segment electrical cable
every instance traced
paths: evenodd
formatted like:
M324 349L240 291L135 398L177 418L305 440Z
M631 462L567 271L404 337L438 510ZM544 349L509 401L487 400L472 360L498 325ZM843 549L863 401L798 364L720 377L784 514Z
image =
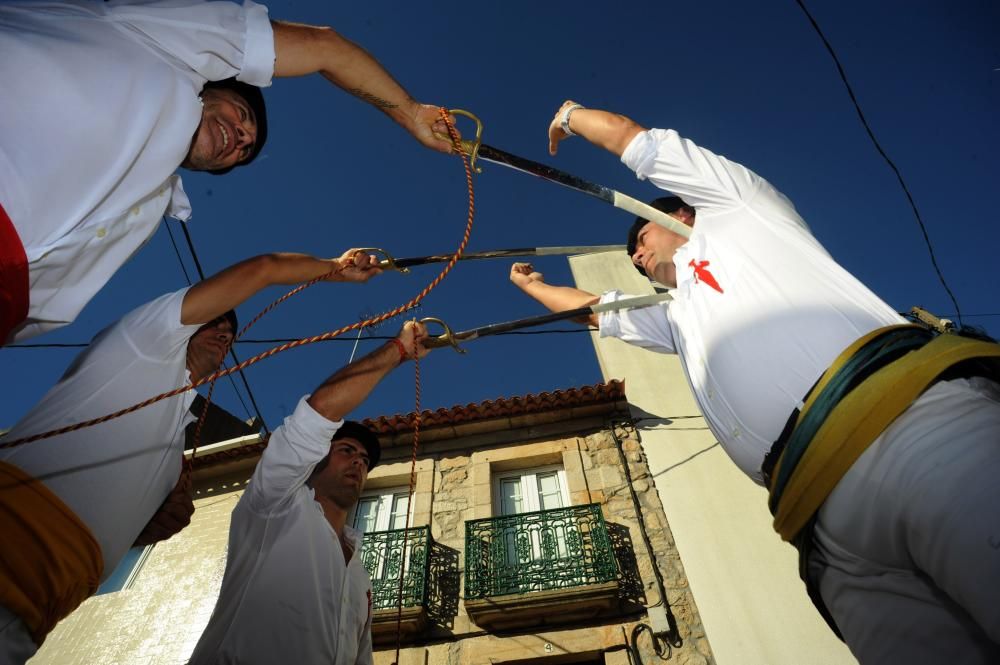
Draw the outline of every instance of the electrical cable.
M189 286L193 284L180 253L170 226L169 219L164 215L163 221L186 281ZM235 393L242 405L245 413L252 418L250 410L238 389L230 374L229 379ZM200 265L196 256L193 252L193 246L189 244L192 248L192 254L200 273ZM201 427L201 419L199 419L199 425L198 430L200 433ZM182 227L186 235L187 231L186 227ZM224 362L223 366L228 368Z
M669 632L660 636L654 633L650 626L640 623L632 631L632 647L641 663L641 657L636 646L638 634L642 628L650 631L656 653L662 659L670 659L673 648L680 648L683 644L678 625L669 603L665 583L654 548L648 534L639 499L634 486L630 468L624 451L623 442L616 429L619 423L613 420L606 424L614 441L639 526L640 533L652 564L651 566L668 623ZM661 640L666 644L666 649L660 644ZM667 657L662 656L666 651Z
M176 256L184 276L187 284L191 285L192 281L188 273L170 226L168 218L164 215L163 222L168 234Z
M192 282L172 232L168 217L164 216L163 221L182 271L188 285L190 286ZM238 389L233 378L229 375L229 380L232 385L234 392L241 403L247 416L252 418L250 410ZM196 265L201 272L200 264L193 250L193 246L190 242L189 235L189 242ZM198 430L200 433L201 427L201 419L199 419L199 425ZM186 226L181 225L185 232L187 234ZM226 367L225 362L222 366ZM67 347L71 345L63 345ZM264 420L261 420L262 425ZM266 431L266 424L264 427ZM87 346L86 344L81 346Z
M491 336L534 335L561 334L572 334L596 332L596 328L582 327L578 329L563 329L524 331L510 331L495 333ZM32 343L6 345L2 348L20 349L69 348L86 348L90 343ZM253 339L241 339L235 340L234 344L277 344L298 341L298 338L255 338ZM364 339L385 341L396 338L395 336L379 335L366 335ZM319 341L326 342L337 342L354 343L355 340L348 337L336 337Z
M864 128L877 151L883 158L894 173L912 209L928 250L932 265L943 287L954 305L959 325L963 325L962 315L956 298L946 281L938 264L934 250L925 225L914 200L898 168L889 157L876 138L873 131L863 113L838 57L816 21L804 4L803 0L795 0L805 14L831 56Z
M247 378L243 370L239 370L239 374L251 403L261 426L266 434L271 433L255 399ZM206 277L199 260L193 241L186 224L178 222L182 229L198 274L201 281L205 281ZM249 410L240 394L232 375L228 375L233 388L249 415ZM237 367L241 362L236 354L232 344L230 346L229 353Z

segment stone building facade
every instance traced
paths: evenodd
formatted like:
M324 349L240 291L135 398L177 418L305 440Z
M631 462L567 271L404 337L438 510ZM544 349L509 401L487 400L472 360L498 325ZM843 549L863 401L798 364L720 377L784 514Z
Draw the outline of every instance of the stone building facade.
M367 532L362 558L373 579L373 632L377 665L479 664L560 665L575 663L653 663L665 656L682 665L713 663L713 657L643 451L630 419L623 383L612 381L595 386L498 400L421 413L415 462L412 454L416 413L367 420L380 435L384 453L351 520ZM206 446L196 457L196 512L191 525L174 538L136 555L137 564L117 581L123 588L91 598L51 634L31 664L169 665L185 663L212 612L224 569L229 517L265 445L252 436Z

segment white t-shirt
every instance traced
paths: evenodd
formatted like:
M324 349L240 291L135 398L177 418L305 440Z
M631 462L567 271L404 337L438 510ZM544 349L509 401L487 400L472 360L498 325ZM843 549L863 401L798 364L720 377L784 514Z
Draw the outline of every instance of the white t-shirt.
M793 409L838 354L855 340L876 328L905 322L901 316L834 261L813 236L790 202L767 182L748 169L683 139L673 130L654 129L637 135L624 152L621 160L642 178L680 197L698 211L692 237L674 255L678 283L669 304L631 311L604 312L600 317L601 335L616 337L655 351L678 354L696 399L712 432L735 463L755 481L761 484L760 465ZM601 297L604 303L626 296L613 291Z
M0 450L0 458L43 482L87 525L102 548L105 578L110 574L175 485L181 471L185 426L195 418L189 411L195 392L190 391L102 424L9 449ZM106 415L190 382L186 364L187 343L200 325L181 325L181 307L187 288L142 305L97 335L91 344L74 361L60 381L6 434L9 441Z
M340 543L307 481L316 463L329 452L331 439L343 421L331 422L319 414L302 398L295 411L273 433L248 486L234 510L230 530L226 570L215 610L188 664L193 665L272 665L279 663L338 665L371 665L371 583L360 557L362 533L345 525L345 535L355 553L346 564Z
M175 171L186 156L203 112L199 97L205 82L235 76L253 85L269 86L274 64L273 36L266 8L249 0L242 6L226 1L170 0L103 2L96 0L6 0L0 4L0 200L22 240L28 260L30 296L28 319L9 339L19 341L69 323L104 284L150 238L165 213L186 220L191 211Z

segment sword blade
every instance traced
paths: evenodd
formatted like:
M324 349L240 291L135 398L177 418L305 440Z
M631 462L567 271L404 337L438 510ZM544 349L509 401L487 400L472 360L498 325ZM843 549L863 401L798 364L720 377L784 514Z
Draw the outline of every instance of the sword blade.
M598 184L590 182L561 170L514 155L485 144L481 144L478 153L479 158L569 187L596 197L608 203L614 203L614 190Z
M555 168L514 155L485 144L480 144L478 154L478 158L542 178L596 197L616 207L658 224L686 238L691 236L691 228L683 224L666 214L638 200L602 185L596 184ZM471 155L474 143L464 139L461 143L463 151Z
M666 292L651 295L641 296L607 303L599 304L568 310L483 326L452 334L456 341L467 341L491 335L545 324L608 311L614 311L622 309L645 307L671 300L672 296ZM423 343L430 349L450 345L447 335L430 338Z
M585 254L627 250L625 245L599 245L595 246L566 246L513 248L475 252L468 252L462 255L459 260L472 260L511 257ZM432 263L446 262L451 260L454 254L446 254L392 259L396 267L408 267ZM388 260L380 261L380 266L385 267L391 265Z

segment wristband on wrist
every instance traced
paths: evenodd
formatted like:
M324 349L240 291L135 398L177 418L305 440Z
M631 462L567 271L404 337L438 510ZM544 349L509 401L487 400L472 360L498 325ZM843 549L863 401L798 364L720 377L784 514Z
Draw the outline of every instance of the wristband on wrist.
M576 133L570 129L570 117L574 110L586 108L579 104L574 103L563 111L560 118L560 128L569 136L576 136Z
M394 343L400 355L399 363L401 364L410 358L407 352L403 343L397 338L394 338L390 341Z

